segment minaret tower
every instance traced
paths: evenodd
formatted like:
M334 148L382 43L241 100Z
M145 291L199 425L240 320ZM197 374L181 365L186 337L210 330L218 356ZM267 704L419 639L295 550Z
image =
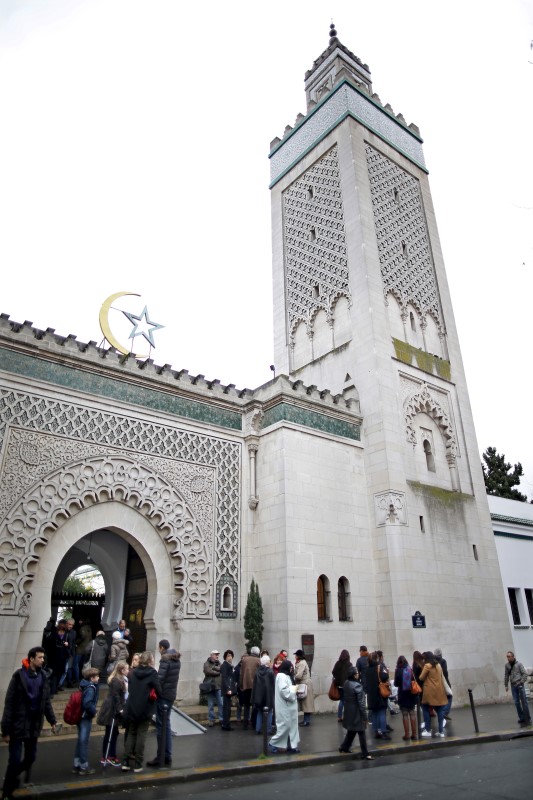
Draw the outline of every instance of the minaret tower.
M335 27L331 24L329 45L305 76L307 111L271 143L275 363L277 372L325 390L358 398L363 419L362 439L376 582L377 627L383 649L395 654L412 647L412 615L419 610L432 626L426 649L439 645L465 653L467 646L487 654L483 661L496 693L497 676L492 670L495 643L507 641L509 630L463 366L418 127L397 114L374 93L369 67L339 41Z

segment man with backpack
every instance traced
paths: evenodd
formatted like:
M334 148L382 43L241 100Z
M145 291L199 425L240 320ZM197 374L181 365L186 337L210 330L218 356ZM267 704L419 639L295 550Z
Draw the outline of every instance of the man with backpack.
M24 771L28 772L36 759L37 741L42 729L44 715L52 727L54 733L56 728L56 719L51 702L49 674L43 667L46 651L41 647L33 647L28 653L27 658L22 661L22 667L13 674L6 695L1 725L2 738L9 746L9 759L2 791L2 798L10 798L19 785L19 775ZM22 749L24 745L24 758L22 758Z

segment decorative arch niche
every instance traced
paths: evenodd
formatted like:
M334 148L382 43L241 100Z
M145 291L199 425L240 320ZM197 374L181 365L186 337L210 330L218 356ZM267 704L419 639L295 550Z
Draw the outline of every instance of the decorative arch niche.
M207 541L192 513L177 490L159 474L133 459L120 455L103 455L89 458L54 470L32 486L15 504L6 517L0 541L0 615L29 616L33 582L43 550L62 525L86 509L108 503L119 504L134 510L148 521L165 546L173 576L174 618L210 618L212 614L212 542Z
M428 385L424 383L417 392L409 396L405 402L405 414L407 441L416 446L417 438L414 422L415 417L421 413L427 414L435 423L444 443L446 454L446 458L450 472L451 483L454 491L459 491L459 486L456 463L457 451L457 442L456 435L451 422L447 414L430 391Z

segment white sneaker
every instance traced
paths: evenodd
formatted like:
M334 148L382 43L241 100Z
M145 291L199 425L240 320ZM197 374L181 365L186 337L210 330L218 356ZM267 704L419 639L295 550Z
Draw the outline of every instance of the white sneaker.
M424 738L431 738L432 736L431 732L429 732L425 730L424 729L421 733L421 737Z
M443 738L445 737L445 733L444 732L440 733L438 731L435 735L436 737Z

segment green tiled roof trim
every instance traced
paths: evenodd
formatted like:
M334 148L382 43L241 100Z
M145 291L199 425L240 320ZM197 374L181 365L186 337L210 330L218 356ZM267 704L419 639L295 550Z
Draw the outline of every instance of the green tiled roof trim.
M143 387L83 370L74 368L51 361L27 355L0 347L0 368L10 372L86 393L106 397L120 403L134 404L146 408L238 431L242 430L242 417L240 413L231 411L206 403L197 402L171 393Z
M516 539L528 541L533 541L533 536L521 535L516 533L496 531L495 529L494 534L495 536L499 536L507 538L511 538Z
M491 520L496 521L505 522L529 527L533 527L533 520L527 519L523 519L505 515L501 515L496 513L491 513Z
M263 417L262 426L264 428L281 421L291 422L328 433L357 441L360 441L360 426L346 421L288 403L281 402L266 410Z

